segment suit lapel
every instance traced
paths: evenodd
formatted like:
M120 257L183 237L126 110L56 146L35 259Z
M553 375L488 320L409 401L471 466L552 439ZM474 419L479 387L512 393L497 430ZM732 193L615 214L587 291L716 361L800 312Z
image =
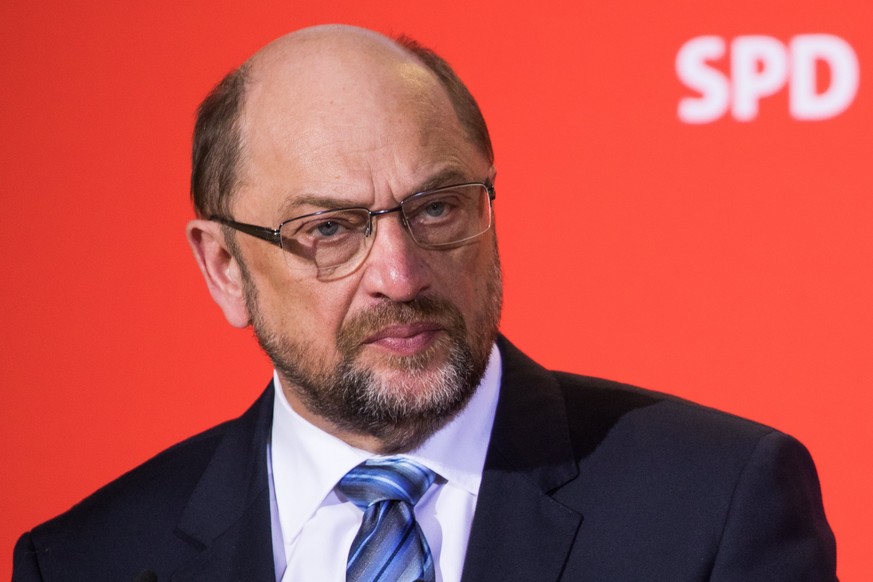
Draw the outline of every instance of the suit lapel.
M191 497L175 533L178 538L196 552L196 556L173 574L172 580L180 582L207 581L275 581L272 553L270 506L265 454L272 421L273 391L272 383L254 405L240 418L228 424L225 434Z
M503 360L501 391L462 576L464 582L484 580L558 580L583 517L552 498L549 494L578 475L578 468L573 457L565 408L559 386L550 373L527 358L502 337L497 341Z

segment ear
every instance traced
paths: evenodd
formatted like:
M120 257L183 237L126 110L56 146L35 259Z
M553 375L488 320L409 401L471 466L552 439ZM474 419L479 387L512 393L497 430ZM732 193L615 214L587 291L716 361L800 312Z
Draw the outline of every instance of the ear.
M240 266L228 249L221 227L217 222L197 219L189 222L186 228L186 236L210 293L213 299L222 310L228 322L234 327L243 328L250 324L251 316L245 302L245 290Z

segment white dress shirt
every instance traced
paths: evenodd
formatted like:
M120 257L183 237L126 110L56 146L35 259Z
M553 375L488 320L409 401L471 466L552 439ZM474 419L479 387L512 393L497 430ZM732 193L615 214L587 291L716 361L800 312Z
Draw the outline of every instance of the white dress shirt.
M273 550L277 581L344 581L346 561L351 544L361 524L363 512L350 502L341 500L334 489L339 479L355 466L376 455L353 447L309 423L293 410L284 396L278 376L274 373L275 396L271 441L268 447L267 458L271 497ZM486 453L497 404L501 374L500 353L494 345L482 381L466 407L450 422L433 435L419 448L405 455L426 466L437 474L437 479L415 507L416 518L425 535L433 556L437 581L455 582L460 580Z

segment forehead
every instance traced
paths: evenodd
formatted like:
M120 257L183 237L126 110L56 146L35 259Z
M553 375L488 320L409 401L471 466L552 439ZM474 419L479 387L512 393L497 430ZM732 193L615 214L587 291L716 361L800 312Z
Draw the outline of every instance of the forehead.
M428 69L395 47L369 47L363 51L321 51L309 46L301 53L273 55L265 62L256 62L242 117L243 156L241 200L272 208L275 213L296 195L362 195L388 189L402 197L440 173L451 172L480 179L482 159L459 122L443 87Z

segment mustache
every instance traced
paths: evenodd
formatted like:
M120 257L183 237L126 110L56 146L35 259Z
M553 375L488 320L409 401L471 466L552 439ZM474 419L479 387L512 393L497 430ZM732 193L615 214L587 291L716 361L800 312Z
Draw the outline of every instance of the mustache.
M361 349L363 342L371 335L390 325L403 324L410 324L422 321L433 322L443 327L453 336L464 336L465 324L460 310L451 302L442 297L419 297L404 303L385 301L354 316L337 333L337 345L339 352L347 357L354 354Z

